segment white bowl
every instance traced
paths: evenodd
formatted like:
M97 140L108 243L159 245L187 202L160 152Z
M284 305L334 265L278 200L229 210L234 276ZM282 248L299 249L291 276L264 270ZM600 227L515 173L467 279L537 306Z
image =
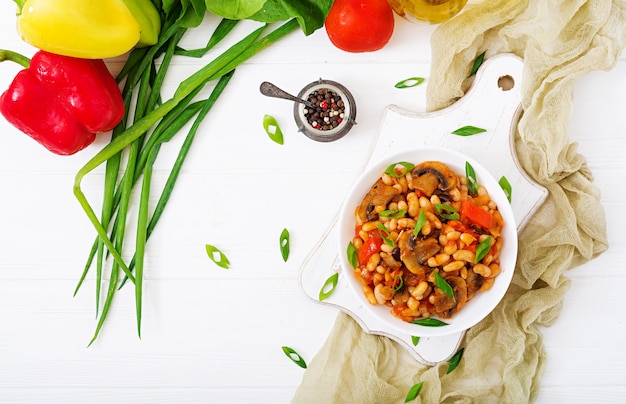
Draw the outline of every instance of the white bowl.
M512 209L504 192L494 177L479 163L471 158L453 150L438 148L421 148L393 155L368 167L359 177L351 189L340 211L338 223L338 250L344 277L349 283L355 298L362 304L366 311L393 333L393 330L409 335L424 337L448 335L467 330L485 318L497 305L503 297L511 282L516 263L518 244L516 225ZM437 327L424 326L405 322L391 314L391 307L384 305L371 305L363 293L362 286L353 274L353 269L348 260L346 252L348 245L353 238L355 225L355 210L371 187L389 165L401 161L409 162L416 165L424 161L438 161L446 164L457 174L465 174L465 163L469 162L474 169L479 184L485 186L492 200L496 203L504 221L504 226L502 231L503 245L500 255L501 272L495 279L493 286L488 291L480 291L455 314L449 319L442 319L449 325Z

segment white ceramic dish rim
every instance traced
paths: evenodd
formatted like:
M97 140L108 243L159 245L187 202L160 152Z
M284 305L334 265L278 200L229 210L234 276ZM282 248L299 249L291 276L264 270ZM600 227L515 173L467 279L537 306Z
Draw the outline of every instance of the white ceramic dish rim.
M517 228L511 206L504 192L495 179L479 162L459 152L441 148L420 148L389 156L378 162L369 166L358 178L350 190L340 210L337 229L338 248L340 261L344 276L359 303L374 317L390 331L394 330L403 334L423 337L442 336L464 331L481 321L498 305L510 285L515 267L518 247ZM501 263L501 273L497 276L491 290L480 292L450 319L443 320L449 325L440 327L428 327L405 322L393 316L390 311L390 307L385 305L372 305L367 301L360 284L353 275L353 270L347 259L346 249L353 236L355 223L354 212L371 186L389 165L401 161L405 161L417 164L423 161L439 161L446 164L457 173L465 174L465 163L468 162L473 166L478 182L486 187L492 200L496 202L504 220L503 237L503 246L500 257Z

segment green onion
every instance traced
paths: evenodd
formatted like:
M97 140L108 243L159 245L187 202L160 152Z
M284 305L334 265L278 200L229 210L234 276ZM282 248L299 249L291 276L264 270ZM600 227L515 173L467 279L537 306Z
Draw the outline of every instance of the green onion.
M420 337L418 336L412 336L411 339L414 346L417 346L420 340Z
M445 204L434 204L435 209L438 215L443 218L449 220L459 220L460 216L458 212L452 206Z
M403 281L402 274L398 274L394 277L392 287L395 292L398 292L403 286Z
M476 196L478 193L478 184L475 172L473 166L468 162L466 162L465 169L466 169L466 173L467 185L469 193L472 196Z
M224 253L216 247L207 243L205 247L208 256L215 264L225 269L229 269L230 265L230 262Z
M478 55L474 61L469 73L468 77L470 77L477 73L477 72L482 64L483 63L486 52L487 51L483 51L480 55Z
M417 319L411 322L413 323L413 324L430 327L437 327L449 325L449 324L437 319L433 318L420 318L422 319Z
M296 364L302 368L306 369L307 367L306 363L302 357L293 349L289 347L285 346L282 346L282 349L286 356L290 359Z
M319 301L322 301L326 299L331 296L338 282L338 278L339 274L335 273L329 277L325 282L320 290L319 295Z
M414 236L417 237L423 226L426 222L426 217L424 213L423 209L420 208L420 211L413 233Z
M385 210L379 213L379 216L388 218L393 219L402 217L406 214L406 210L402 209L402 210L395 209L393 210Z
M460 348L453 356L449 361L448 364L449 362L448 368L446 374L448 374L452 372L459 364L462 358L464 352L464 348Z
M487 255L491 248L492 239L492 235L486 238L486 239L479 243L476 249L476 253L475 262L477 263L479 262Z
M389 239L390 233L388 229L383 224L379 222L377 225L378 230L380 235L383 240L384 243L392 247L395 247L395 243L393 240Z
M280 249L282 257L285 262L287 261L290 251L290 236L288 231L286 228L281 232L280 237Z
M397 88L402 89L407 88L414 87L422 83L425 79L421 77L412 77L401 81L395 84L394 87Z
M505 176L502 176L499 181L498 183L505 193L509 202L510 204L512 200L512 189L511 184L510 184Z
M404 402L406 403L415 400L421 391L423 384L423 382L419 382L411 387L406 397Z
M452 288L448 283L438 272L439 271L434 271L435 281L437 287L443 291L446 295L454 300L455 300L455 298L454 293Z
M400 178L402 176L407 172L411 171L415 166L414 164L407 162L398 162L392 164L388 166L384 172L389 175L396 178ZM397 166L400 166L404 168L404 169L400 175L396 170Z
M479 133L486 132L486 129L469 125L468 126L464 126L457 129L451 132L453 134L461 136L471 136Z
M279 144L282 145L284 144L283 133L275 118L269 115L265 114L263 120L263 126L265 131L270 138L270 139Z
M358 265L358 253L353 243L349 242L346 253L347 253L347 257L349 262L354 269L356 269Z

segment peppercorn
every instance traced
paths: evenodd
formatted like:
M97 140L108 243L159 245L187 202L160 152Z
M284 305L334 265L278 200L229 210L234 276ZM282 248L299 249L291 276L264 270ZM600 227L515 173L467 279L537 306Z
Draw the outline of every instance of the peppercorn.
M345 105L340 95L329 89L325 88L321 88L314 91L308 95L307 99L315 105L315 109L309 108L304 108L304 114L309 124L315 129L324 131L334 129L343 121L345 110Z

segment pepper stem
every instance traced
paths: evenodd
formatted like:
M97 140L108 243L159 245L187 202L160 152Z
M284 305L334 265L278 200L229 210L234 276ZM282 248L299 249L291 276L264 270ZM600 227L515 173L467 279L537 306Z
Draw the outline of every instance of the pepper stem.
M27 0L12 0L17 4L18 8L18 11L17 15L20 15L22 11L24 5L26 1Z
M30 59L18 53L13 51L0 49L0 62L7 61L11 61L19 64L25 68L28 68L30 64Z

